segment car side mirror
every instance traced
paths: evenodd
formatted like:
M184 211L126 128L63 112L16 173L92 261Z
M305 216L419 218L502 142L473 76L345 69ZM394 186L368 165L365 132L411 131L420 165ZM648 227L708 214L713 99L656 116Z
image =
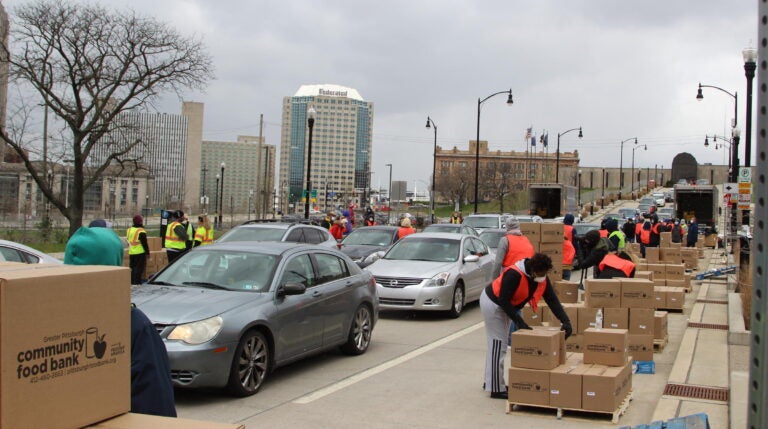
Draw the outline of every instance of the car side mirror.
M282 285L278 290L278 296L300 295L306 292L306 286L301 283L294 283L290 282Z
M464 257L463 260L465 263L474 262L478 262L480 259L481 258L477 255L468 255Z

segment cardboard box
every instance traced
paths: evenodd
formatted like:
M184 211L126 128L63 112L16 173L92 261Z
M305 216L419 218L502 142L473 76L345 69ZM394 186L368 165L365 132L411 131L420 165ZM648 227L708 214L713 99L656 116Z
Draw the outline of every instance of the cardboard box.
M570 358L567 363L550 371L550 375L549 386L550 390L549 405L555 407L574 409L581 409L582 405L582 380L583 374L592 366L575 360L571 362Z
M654 323L654 317L655 309L639 308L631 308L629 311L629 333L635 335L653 335Z
M82 427L130 411L130 270L122 267L57 265L0 271L0 379L0 428L65 428Z
M684 308L685 298L685 291L683 288L675 287L666 287L666 309L682 310Z
M654 311L654 339L662 340L667 337L668 333L668 313L665 311Z
M666 308L666 297L667 295L666 290L666 286L654 286L654 303L655 301L654 309L661 309Z
M621 302L620 307L627 308L646 308L651 309L655 308L654 283L648 280L642 279L621 279Z
M665 268L665 278L668 280L685 280L685 266L680 263L677 264L667 264Z
M163 417L143 414L127 413L102 422L87 428L100 429L205 429L245 429L245 425L222 423L194 420L188 419Z
M597 364L611 366L620 366L626 363L628 355L628 331L625 329L600 329L590 328L585 330L584 335L584 363Z
M532 244L540 243L541 229L541 223L529 222L521 222L520 225L520 229L523 235L529 238Z
M636 269L634 278L639 279L653 280L653 272L651 271L639 271Z
M648 264L658 264L660 261L660 255L659 248L650 247L646 247L645 250L645 260L646 258Z
M678 280L666 279L666 286L673 287L686 288L686 281L684 280Z
M632 365L625 358L625 363L621 366L611 367L599 365L594 365L585 371L582 377L582 409L587 410L612 412L618 409L622 402L629 392L632 384Z
M569 304L563 304L563 308L571 323L572 329L577 330L578 328L578 311L579 305ZM543 321L546 326L551 327L561 327L561 323L554 314L549 307L543 307Z
M577 303L579 295L578 283L564 280L562 280L553 282L553 288L558 298L561 303Z
M625 308L604 308L603 313L604 320L603 321L603 327L611 329L629 329L629 309Z
M147 240L150 250L150 252L157 251L161 251L162 249L162 238L160 237L149 237L148 235Z
M609 279L587 279L585 283L585 306L594 308L605 307L611 307L616 308L621 307L621 284L619 280Z
M653 276L653 280L666 279L666 265L658 263L650 263L646 264L646 271L651 271Z
M560 242L556 243L551 243L541 242L539 246L539 252L548 255L552 259L553 265L562 265L563 245L563 241L562 236Z
M654 336L649 334L641 335L629 334L629 354L632 358L633 361L653 361L654 345Z
M563 274L562 263L561 261L556 264L555 264L553 259L553 268L548 272L547 277L549 278L550 282L561 281L563 280Z
M512 334L510 354L511 360L511 366L519 368L550 370L561 364L565 363L565 341L564 332L557 328L537 328L530 330L518 330Z
M542 313L543 311L542 307L538 307L536 312L529 306L524 306L521 312L523 320L530 326L541 326L543 321Z
M583 335L579 334L580 335L573 335L566 339L566 352L570 352L583 353Z
M555 243L560 244L561 250L564 239L564 228L563 224L557 223L540 223L540 243Z
M682 260L685 265L686 269L694 270L698 268L698 250L694 248L682 248L681 251L681 256Z
M671 248L662 248L660 251L661 261L667 263L678 264L682 263L681 248L669 247Z
M660 246L663 247L669 247L672 242L671 237L671 232L661 232L660 235Z
M583 307L579 307L577 311L578 311L578 327L576 333L579 334L583 333L587 328L592 328L596 327L595 324L596 316L598 308Z
M540 405L549 405L549 398L550 394L549 390L550 374L549 370L540 370L510 367L508 371L508 399L509 403Z

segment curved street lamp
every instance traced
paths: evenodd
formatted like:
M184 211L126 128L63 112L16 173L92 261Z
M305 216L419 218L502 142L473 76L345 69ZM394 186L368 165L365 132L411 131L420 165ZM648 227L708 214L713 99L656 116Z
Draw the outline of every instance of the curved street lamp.
M557 137L556 158L556 172L555 183L559 183L559 171L560 149L560 137L572 131L579 130L578 138L583 138L582 128L581 126L577 128L573 128L561 133L558 133Z
M493 97L500 94L508 94L507 105L510 106L513 104L513 98L511 88L507 91L502 91L494 93L482 99L478 98L477 109L477 123L476 142L475 165L474 199L474 213L477 214L478 210L478 206L479 194L478 190L479 180L479 158L480 136L480 120L481 106L484 102Z
M307 121L309 133L308 136L307 157L306 190L307 194L305 199L304 216L305 219L309 219L310 203L312 186L311 181L311 167L312 145L313 130L315 119L315 109L311 106L307 113Z
M436 156L437 134L437 126L432 119L428 116L426 124L426 128L432 127L434 131L433 163L432 182L432 190L430 200L431 219L430 221L432 224L435 223L435 203L436 195L435 197L436 187L435 177L436 175Z
M637 145L637 137L634 137L621 141L620 146L620 164L619 185L618 200L622 200L622 191L624 186L623 171L623 144L628 141L633 140L635 145Z
M734 117L732 121L732 126L735 130L737 126L738 108L738 96L737 92L732 93L720 87L709 85L703 85L699 83L696 99L699 100L703 100L703 95L702 88L711 88L716 89L728 95L734 99ZM731 148L731 163L732 165L730 178L731 182L737 182L738 169L739 165L738 156L738 139L735 139Z

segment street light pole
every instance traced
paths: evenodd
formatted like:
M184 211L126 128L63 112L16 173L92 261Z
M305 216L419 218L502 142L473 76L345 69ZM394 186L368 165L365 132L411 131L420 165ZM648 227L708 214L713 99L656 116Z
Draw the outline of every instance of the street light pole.
M305 200L304 217L305 219L309 219L310 203L312 186L311 181L311 168L312 146L313 129L315 120L315 109L311 106L307 113L307 121L309 133L308 135L307 158L306 193L307 192Z
M224 187L225 183L224 180L225 166L225 162L221 162L220 166L221 172L221 185L220 189L219 208L219 227L223 226L223 211L224 191Z
M430 223L435 224L435 200L436 184L435 180L436 178L436 157L437 135L437 126L432 119L428 116L426 124L426 128L433 127L434 131L433 161L432 184L432 190L430 200L430 204L431 216Z
M559 171L560 149L560 137L572 131L578 130L579 132L578 137L581 138L583 137L582 128L581 126L577 128L573 128L561 133L558 133L557 137L556 158L556 170L555 183L559 183Z
M220 175L218 172L216 175L216 184L214 198L214 225L218 227L218 221L217 217L219 205L219 187Z
M618 200L622 200L622 191L624 186L623 169L623 144L626 142L634 139L635 140L634 144L637 145L637 139L638 138L634 137L621 141L620 146L620 164L619 181L619 185Z
M635 151L639 148L643 147L642 148L647 151L647 145L640 145L642 146L637 146L632 148L632 162L631 179L631 183L630 193L631 195L634 191L635 180L634 171L634 167Z
M578 206L580 213L581 211L581 183L582 171L580 168L578 171L578 201L577 208Z
M476 136L475 171L474 194L474 212L476 215L478 211L479 189L479 158L480 136L480 116L482 103L497 95L506 93L508 94L507 105L512 106L513 102L512 92L510 88L508 91L503 91L497 92L488 96L483 99L478 98L477 109L477 121Z
M390 224L390 220L392 203L392 164L386 164L385 166L389 168L389 175L388 196L388 203L387 220L387 224Z

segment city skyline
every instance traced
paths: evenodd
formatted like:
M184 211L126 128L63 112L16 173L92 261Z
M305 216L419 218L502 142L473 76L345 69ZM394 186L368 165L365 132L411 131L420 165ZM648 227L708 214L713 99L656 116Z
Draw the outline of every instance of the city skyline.
M217 78L204 93L183 94L184 100L206 103L203 139L216 141L258 134L259 114L264 114L264 142L277 145L280 138L282 97L293 92L299 85L328 82L355 88L377 105L372 137L372 184L386 183L387 164L394 164L393 180L407 180L410 187L430 181L433 133L423 127L427 115L439 126L437 145L465 150L475 135L477 100L495 92L511 89L515 103L509 107L495 98L483 104L479 139L489 141L489 150L524 150L525 129L532 126L534 135L549 134L550 154L558 132L582 125L584 137L578 140L572 133L561 140L561 152L578 149L584 166L616 167L619 163L619 141L636 136L649 150L637 152L637 166L671 165L673 154L688 151L702 163L726 164L725 151L703 146L705 134L728 135L734 100L717 91L705 88L703 102L695 99L698 82L740 93L739 124L744 124L746 82L740 50L756 43L756 10L751 3L737 2L724 9L721 2L688 0L674 3L652 1L637 5L604 1L544 1L528 4L497 2L410 3L374 4L340 1L328 8L311 2L251 4L247 2L229 1L214 5L198 1L169 1L160 3L136 0L129 7L168 23L183 33L204 39L215 61ZM157 104L158 111L177 112L179 99L169 95ZM117 0L102 0L99 4L124 10ZM9 12L22 1L3 1ZM624 147L625 162L631 153Z

